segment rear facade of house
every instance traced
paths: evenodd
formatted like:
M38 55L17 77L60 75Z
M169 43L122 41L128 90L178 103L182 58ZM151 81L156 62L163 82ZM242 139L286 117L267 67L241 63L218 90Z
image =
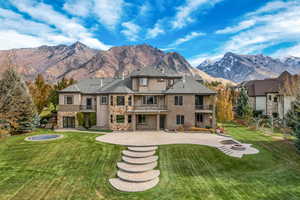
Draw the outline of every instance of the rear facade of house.
M272 78L261 80L254 80L242 83L241 85L247 89L251 104L253 109L258 112L265 115L272 116L275 118L283 119L287 113L292 107L292 103L296 98L296 96L286 94L284 91L284 82L291 79L293 75L285 71L280 76L276 78Z
M146 67L135 71L128 77L124 78L94 78L83 80L61 91L59 95L58 122L58 128L78 128L81 126L117 130L173 130L182 127L199 127L208 128L215 127L215 92L203 86L202 81L199 77L182 76L175 73L170 70L168 72L150 67Z

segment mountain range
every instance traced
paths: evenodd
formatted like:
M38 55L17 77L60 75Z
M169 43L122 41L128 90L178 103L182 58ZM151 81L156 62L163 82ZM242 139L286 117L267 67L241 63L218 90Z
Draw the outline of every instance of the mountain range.
M77 42L71 45L45 46L34 48L27 48L7 50L0 51L0 76L9 65L8 63L16 67L18 72L22 74L27 80L33 80L38 74L42 74L49 82L54 82L64 77L78 80L86 78L99 77L111 77L120 76L123 74L127 75L136 69L147 66L151 66L161 68L170 68L179 74L196 75L200 75L205 81L212 81L216 80L225 83L231 83L233 82L220 78L215 78L198 69L194 68L187 62L183 56L175 52L166 53L158 49L146 44L138 45L113 47L106 51L92 49L85 45L79 42Z
M267 56L261 54L257 55L240 55L229 52L223 56L223 58L215 62L209 61L211 60L206 60L200 64L197 68L205 72L214 77L218 77L230 80L237 83L244 81L257 79L261 79L278 77L282 72L287 71L293 74L297 74L300 73L300 58L296 57L289 57L282 59L277 59Z

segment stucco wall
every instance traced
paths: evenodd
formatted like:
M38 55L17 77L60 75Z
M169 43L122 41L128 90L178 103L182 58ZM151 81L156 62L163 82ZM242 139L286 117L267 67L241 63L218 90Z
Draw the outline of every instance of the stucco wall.
M265 113L266 115L266 97L264 96L260 97L259 95L258 97L253 98L255 99L255 107L252 107L256 110L262 110L264 115Z
M99 127L103 127L108 128L109 126L109 108L108 103L109 105L109 99L107 99L108 104L100 104L101 97L102 95L98 96L97 95L96 106L97 104L96 109L97 123L95 124ZM106 94L105 96L107 96Z
M81 103L81 94L79 93L60 93L59 96L59 104L62 105L64 104L64 96L73 96L73 104L76 105L80 105Z

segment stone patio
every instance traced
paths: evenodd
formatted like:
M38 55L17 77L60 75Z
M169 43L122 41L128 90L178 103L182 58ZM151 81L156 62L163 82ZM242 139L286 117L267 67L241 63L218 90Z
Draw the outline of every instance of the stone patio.
M134 157L142 157L154 155L155 151L151 151L139 152L140 153L135 152L133 147L138 147L142 149L146 147L149 147L157 145L176 144L195 144L208 146L216 148L222 152L229 156L241 158L244 155L251 154L255 154L259 152L256 148L251 147L251 144L243 144L236 140L229 137L222 136L214 134L198 133L169 133L161 131L137 131L133 132L114 132L106 134L107 135L97 137L96 140L100 142L129 146L134 151L124 150L123 153L125 156ZM231 140L238 144L244 145L247 148L243 151L230 149L232 145L225 145L220 142L225 140Z

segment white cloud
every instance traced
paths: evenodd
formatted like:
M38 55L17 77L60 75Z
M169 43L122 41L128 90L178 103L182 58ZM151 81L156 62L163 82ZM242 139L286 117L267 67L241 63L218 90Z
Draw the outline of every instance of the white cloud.
M119 24L119 21L122 15L124 3L123 0L94 0L95 5L94 6L94 12L102 24L106 25L108 28L113 29L118 22Z
M142 6L140 6L139 10L139 14L140 16L144 16L148 14L147 13L151 10L151 4L150 6L149 2L145 2Z
M87 17L90 15L94 15L99 21L102 24L108 28L108 29L113 30L117 24L118 24L123 13L123 8L125 4L126 3L122 0L112 0L114 1L108 0L67 0L67 1L64 5L64 9L74 16Z
M300 57L300 43L298 43L292 47L281 49L277 51L273 54L273 56L280 57L284 57L293 56Z
M290 7L289 3L286 3L286 7L282 10L283 8L278 12L272 14L260 15L253 15L249 18L255 20L259 22L260 24L251 28L232 37L225 45L224 50L227 51L233 51L246 52L264 49L266 47L283 42L298 41L300 40L300 11L299 13L300 6L300 2L297 3L299 4L292 7ZM264 10L264 7L260 9Z
M36 47L47 44L47 41L42 38L37 37L19 33L14 30L0 30L0 50L4 50L16 48L21 48Z
M192 13L201 8L203 9L206 8L213 7L214 5L223 0L187 0L185 4L182 6L177 7L177 12L174 19L171 21L173 28L181 28L194 21L195 20L191 17Z
M256 21L251 19L252 20L248 20L240 22L237 26L227 27L226 28L221 30L218 30L214 33L218 34L221 34L234 33L244 30L251 27L255 25Z
M205 33L199 32L191 32L191 33L183 37L176 40L171 46L176 46L191 40L197 37L206 35Z
M38 31L30 31L27 33L43 39L54 43L61 42L63 37L65 39L65 43L73 41L73 42L78 41L96 41L86 44L94 48L107 49L111 47L103 43L93 36L93 34L75 19L71 19L64 15L54 10L50 5L26 0L11 0L12 4L20 11L29 15L35 20L39 22L37 23L32 21L26 20L19 14L19 20L15 20L15 23L19 24L19 28L15 27L14 29L19 32L28 29L35 29ZM9 21L11 27L12 25L13 17L7 18L7 17L3 20ZM27 21L28 27L23 27L22 22ZM62 35L59 37L54 35ZM49 41L49 40L53 39L55 41Z
M93 5L93 1L89 0L67 0L63 6L63 9L72 14L76 16L80 16L85 17L89 15L92 9Z
M137 25L132 22L129 21L127 22L122 23L122 27L125 28L120 32L122 33L126 36L128 40L132 41L136 41L137 40L139 36L138 35L141 29L140 26Z
M160 25L160 21L158 21L154 26L153 28L147 30L147 38L153 38L157 37L157 36L165 33L165 30L163 29L161 23Z

